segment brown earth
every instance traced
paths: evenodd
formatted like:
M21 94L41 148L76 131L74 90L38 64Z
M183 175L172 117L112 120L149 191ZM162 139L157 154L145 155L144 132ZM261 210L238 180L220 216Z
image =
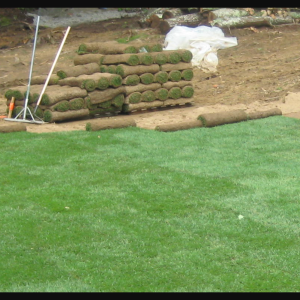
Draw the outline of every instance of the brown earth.
M181 122L197 118L201 113L239 109L243 109L247 111L262 110L277 107L281 109L283 114L296 117L300 111L300 63L299 44L300 28L298 24L284 26L223 30L226 36L235 36L238 40L237 46L218 51L219 64L216 73L205 73L198 68L194 68L194 77L192 81L195 90L194 97L194 105L187 107L173 107L169 109L146 112L132 115L138 127L153 129L158 125ZM34 29L31 20L20 15L15 23L0 30L0 115L5 115L6 107L6 100L3 95L9 87L19 85L27 85L32 52ZM81 43L115 40L119 38L129 38L139 34L143 40L164 42L165 36L156 29L150 28L142 29L138 23L139 17L131 17L84 24L72 27L57 63L53 73L67 66L72 66L76 51ZM48 74L62 39L65 28L40 28L32 75ZM85 130L86 120L53 124L27 124L27 130L33 132L43 132L67 130ZM125 115L119 115L113 118L129 118ZM5 13L0 9L0 16Z

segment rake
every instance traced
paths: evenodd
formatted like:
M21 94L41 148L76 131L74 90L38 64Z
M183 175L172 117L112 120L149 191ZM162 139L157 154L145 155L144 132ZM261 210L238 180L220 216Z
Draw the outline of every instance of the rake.
M35 33L33 49L32 54L30 69L26 95L25 100L24 108L17 114L15 118L4 118L4 120L9 121L25 122L30 123L35 123L40 124L44 123L44 121L37 117L40 120L36 120L28 107L28 100L30 89L30 88L32 73L34 59L36 46L39 23L40 16L38 16L37 21ZM32 120L27 120L26 117L27 113L30 115L31 119ZM19 115L20 117L23 112L23 118L21 119L19 119Z

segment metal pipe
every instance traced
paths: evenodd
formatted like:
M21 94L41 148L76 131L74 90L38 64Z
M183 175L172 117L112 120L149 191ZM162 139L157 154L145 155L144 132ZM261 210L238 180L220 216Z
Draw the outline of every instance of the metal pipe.
M36 46L39 23L40 16L37 17L37 22L36 27L34 41L33 50L32 54L31 63L29 75L28 85L26 95L24 109L23 119L26 119L26 114L28 102L29 92L30 92L30 88L32 73L34 59Z
M35 113L39 105L43 95L47 86L51 76L54 68L59 56L66 39L68 34L71 27L69 26L65 34L61 44L56 56L49 73L45 83L43 87L42 92L41 92L35 108L34 113Z

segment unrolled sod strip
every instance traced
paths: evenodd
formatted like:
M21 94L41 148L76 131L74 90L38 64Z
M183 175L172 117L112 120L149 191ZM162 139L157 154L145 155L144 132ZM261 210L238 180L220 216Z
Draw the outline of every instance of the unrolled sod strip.
M243 110L232 110L234 111L229 111L213 113L202 114L198 116L198 119L201 120L205 127L212 127L220 125L228 124L233 123L244 121L247 121L247 115L245 111Z

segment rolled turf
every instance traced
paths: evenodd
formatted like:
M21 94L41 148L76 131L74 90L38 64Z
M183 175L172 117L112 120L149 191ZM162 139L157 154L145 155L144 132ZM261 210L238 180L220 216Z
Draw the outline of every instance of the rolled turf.
M168 91L168 98L175 99L179 99L182 95L182 93L181 88L178 87L174 87L169 90Z
M154 91L148 90L149 91L142 92L141 95L141 102L151 102L155 100L156 98Z
M168 90L164 88L161 88L159 89L155 91L154 91L156 98L157 99L162 101L167 99L168 97L168 92L169 92Z
M69 109L72 110L77 110L85 108L85 102L83 98L77 98L69 100Z
M190 120L188 121L170 124L165 124L156 126L155 129L157 131L167 132L171 132L181 130L185 130L199 127L203 127L203 125L202 121L198 120Z
M187 98L189 98L193 97L194 93L194 88L191 86L186 86L182 88L181 87L182 97Z
M231 111L203 114L199 115L197 119L201 120L205 128L206 127L213 127L215 126L245 121L247 120L247 115L245 111L243 110L235 110Z
M58 70L57 73L56 73L59 78L62 79L69 77L76 77L80 75L88 75L93 74L97 72L100 72L100 65L94 62L88 64L72 66L73 67L67 67L63 69Z
M154 74L154 82L156 82L162 84L167 82L168 80L168 73L163 71L160 71Z
M99 42L87 43L79 45L77 52L79 54L93 53L106 54L118 54L133 53L137 53L138 51L137 47L127 44L119 43L116 41L109 41L105 42Z
M101 59L101 65L121 64L122 63L127 64L133 66L138 65L140 62L139 56L135 54L116 54L112 55L104 55Z
M181 79L181 72L178 70L173 70L171 71L170 71L168 75L168 79L171 81L180 81Z
M73 119L79 119L90 116L89 115L89 110L87 109L82 109L78 110L71 110L64 112L58 112L49 110L45 110L44 115L44 121L47 122L56 122L68 120Z
M100 65L100 62L103 56L102 54L86 54L84 55L77 55L75 56L73 61L74 63L74 65L80 65L92 63L96 63Z
M141 92L134 92L132 93L127 96L126 97L124 101L124 103L128 104L131 103L131 104L138 103L141 101Z
M154 75L151 73L145 73L140 75L140 79L141 83L146 84L150 84L154 82Z
M122 64L119 64L116 68L116 73L123 77L123 78L129 75L135 74L140 75L146 73L156 73L160 71L159 65L158 64L154 64L147 66L144 65L130 66Z
M133 118L129 118L125 117L127 118L110 118L106 119L90 120L92 121L86 123L86 131L97 131L101 130L119 128L132 127L136 127L136 123L134 119Z
M263 118L269 117L271 116L282 115L282 111L278 108L274 108L272 109L271 109L263 111L256 111L248 113L247 114L247 119L249 120L253 120Z
M27 131L26 125L23 123L18 123L8 122L2 123L1 121L0 128L0 133L8 133L12 132Z
M188 81L192 80L192 79L194 75L193 70L189 69L185 69L187 70L182 70L181 72L181 76L183 80L188 80Z
M133 75L129 75L122 80L122 84L131 86L138 85L136 84L140 83L140 76L139 76L136 74L131 74Z

